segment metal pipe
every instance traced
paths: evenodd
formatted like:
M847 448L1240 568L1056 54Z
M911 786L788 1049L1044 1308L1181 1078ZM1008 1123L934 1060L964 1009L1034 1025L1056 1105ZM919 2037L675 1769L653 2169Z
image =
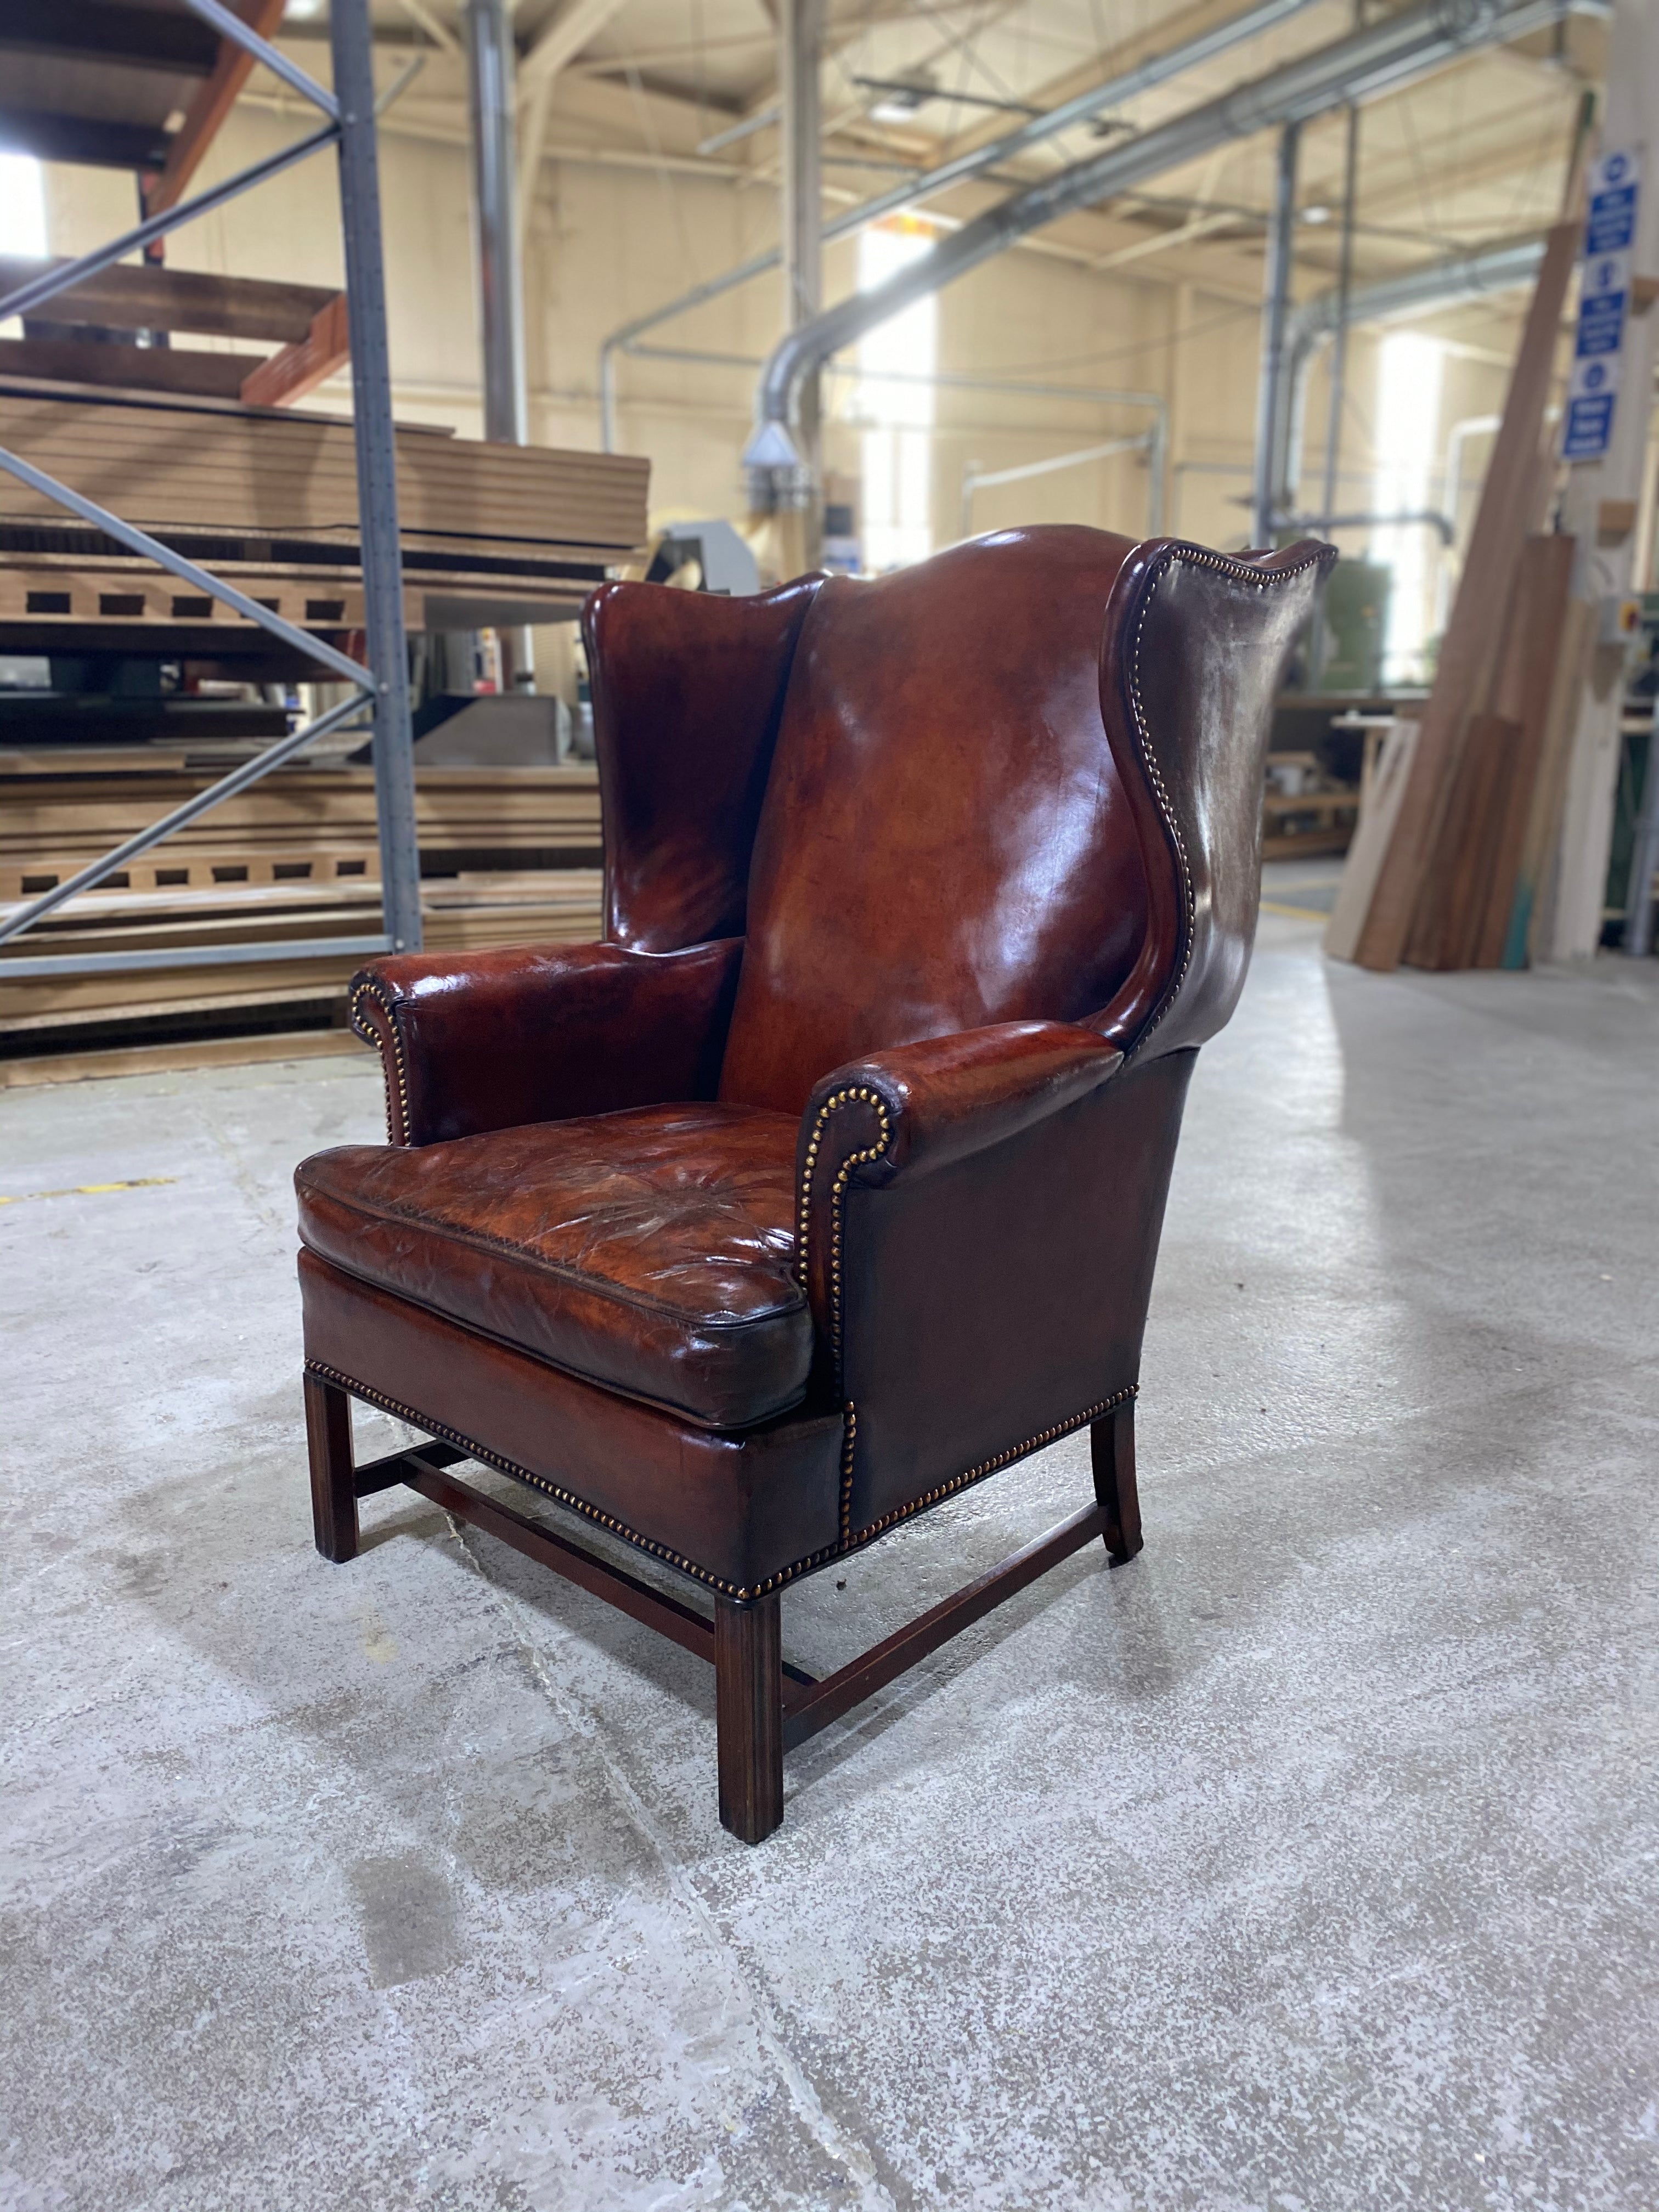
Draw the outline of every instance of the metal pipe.
M336 96L323 88L301 68L258 33L220 0L185 0L185 4L195 14L244 50L333 120L339 117Z
M366 702L356 695L238 766L210 787L189 799L67 880L11 913L0 925L0 943L13 938L79 892L88 889L213 808L233 797L313 742L364 710ZM15 978L20 968L8 961L0 973Z
M9 451L0 447L0 468L143 557L151 560L199 592L212 596L294 648L364 690L374 691L375 680L366 668L309 632L301 629L238 589Z
M391 939L383 934L353 938L286 939L273 943L234 944L76 955L68 954L0 961L0 981L56 979L65 976L148 969L202 967L283 959L362 958L393 950Z
M1390 92L1479 47L1531 34L1570 12L1606 13L1606 0L1521 0L1505 9L1485 0L1425 0L1424 4L1372 24L1022 190L979 216L878 287L841 301L775 346L761 380L758 428L745 459L754 466L775 465L773 455L794 447L789 434L803 380L814 367L906 307L998 254L1026 234L1079 209L1101 204L1157 174L1276 125L1303 121L1345 102L1358 102Z
M508 0L466 0L464 21L468 63L476 252L482 341L484 434L488 441L525 446L530 439L518 200L515 80L516 56ZM533 693L535 675L532 642L528 627L515 624L504 631L509 688Z
M1115 106L1259 35L1313 4L1313 0L1258 0L1260 3L1181 46L1162 52L981 147L918 173L834 219L822 233L824 242L836 240L979 174L1111 106ZM761 253L657 308L618 326L602 343L599 354L602 447L607 453L617 449L615 354L631 349L630 341L777 266L781 254L777 248ZM775 109L698 149L705 152L776 116Z
M1160 393L1120 388L1080 386L946 372L927 373L866 369L853 364L830 362L825 373L849 380L918 384L937 388L996 392L1021 396L1145 407L1161 417L1167 416L1168 403ZM630 344L626 350L636 357L747 368L762 367L762 356L696 349Z
M963 536L967 537L972 533L972 505L975 493L981 489L1036 477L1110 458L1127 451L1152 452L1155 434L1151 431L1118 438L1081 449L996 471L980 471L971 462L963 471L962 490Z
M523 323L521 272L517 233L514 65L511 13L504 0L466 0L465 12L473 163L475 234L483 353L484 435L492 441L525 444L529 434Z
M32 313L40 305L121 260L143 246L277 174L337 140L337 126L331 125L309 137L296 142L190 200L182 202L143 221L119 238L70 261L58 264L0 300L0 321Z
M1435 509L1374 511L1312 514L1277 511L1273 518L1275 527L1322 534L1345 528L1424 526L1435 530L1448 548L1452 544L1455 533L1450 518Z
M779 62L782 161L781 222L785 278L784 327L805 327L822 311L822 248L821 85L823 0L779 0ZM819 470L822 403L819 377L815 371L804 380L798 404L804 479L773 477L777 506L798 506L805 516L804 538L799 551L802 567L810 570L818 564L821 533L813 489Z
M393 951L418 951L422 942L411 732L379 187L369 0L333 0L330 16L334 82L340 101L339 173L353 397L354 435L368 661L375 679L373 754L381 863L382 909Z
M1360 110L1351 105L1346 112L1343 202L1337 292L1337 322L1328 382L1323 487L1321 505L1325 513L1334 512L1336 504L1346 376L1354 241L1357 222ZM1309 654L1309 684L1316 691L1323 678L1330 633L1326 616L1330 577L1325 575L1316 586ZM1284 366L1292 416L1298 415L1305 394L1296 385L1288 361ZM1299 434L1299 420L1286 421L1285 451ZM1360 20L1364 0L1356 0L1356 21Z
M1355 289L1350 295L1346 319L1349 325L1388 320L1534 283L1544 256L1541 239L1511 242L1454 257ZM1334 334L1339 324L1339 292L1329 290L1297 306L1288 317L1285 337L1291 400L1281 416L1287 447L1273 461L1280 506L1293 507L1301 467L1301 426L1307 379L1316 348Z
M1297 179L1301 125L1294 121L1285 124L1279 138L1273 206L1268 236L1258 389L1251 526L1252 544L1260 549L1272 546L1274 527L1274 487L1272 473L1282 398L1287 390L1284 343L1293 267Z
M1329 382L1322 507L1328 511L1334 507L1346 386L1347 344L1352 287L1353 250L1357 214L1360 112L1357 106L1350 106L1346 118L1344 196L1338 282L1335 298L1336 325Z

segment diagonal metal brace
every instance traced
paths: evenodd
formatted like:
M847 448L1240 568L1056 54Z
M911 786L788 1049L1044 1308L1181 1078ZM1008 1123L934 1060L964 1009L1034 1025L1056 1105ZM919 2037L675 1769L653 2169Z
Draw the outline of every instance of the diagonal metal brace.
M339 118L337 100L303 70L259 34L220 0L184 0L191 10L243 49L322 111L332 122Z
M333 125L296 142L191 199L150 216L120 237L76 258L52 267L0 300L0 321L30 313L37 307L121 260L132 252L277 174L338 140L338 128Z
M234 796L310 744L363 710L364 702L356 696L281 739L113 850L0 921L0 943L15 936L78 892L86 890L216 805ZM16 976L18 969L5 965L0 974Z
M0 468L143 557L149 558L204 594L213 596L295 648L372 696L380 688L374 677L366 667L308 632L299 629L231 585L6 449L0 447Z

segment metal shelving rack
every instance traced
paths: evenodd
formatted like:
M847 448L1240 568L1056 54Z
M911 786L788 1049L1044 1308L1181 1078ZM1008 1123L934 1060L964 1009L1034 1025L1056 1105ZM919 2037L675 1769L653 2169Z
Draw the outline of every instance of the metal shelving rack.
M7 981L307 956L343 957L420 949L422 939L419 871L380 202L369 0L331 0L331 27L334 89L329 92L217 0L185 0L193 12L252 55L323 113L325 127L210 190L149 218L112 242L46 273L0 300L0 320L28 312L83 279L331 144L337 149L346 276L368 665L343 654L13 453L0 447L0 467L113 539L231 607L355 689L351 698L273 744L261 754L0 923L0 943L13 939L51 911L302 751L312 742L366 711L370 714L381 866L382 933L377 936L7 959L0 966Z

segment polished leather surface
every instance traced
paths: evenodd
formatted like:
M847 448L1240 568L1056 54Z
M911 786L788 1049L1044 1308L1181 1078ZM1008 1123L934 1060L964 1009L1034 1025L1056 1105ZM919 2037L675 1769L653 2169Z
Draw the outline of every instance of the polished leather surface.
M811 1468L808 1543L785 1503L753 1486L730 1510L792 1530L797 1561L864 1533L1055 1433L1133 1383L1192 1046L1224 1021L1241 984L1255 920L1261 753L1273 690L1328 550L1306 546L1241 562L1165 540L1144 547L1085 530L1003 532L871 585L836 580L737 605L634 586L600 594L588 626L600 671L613 962L643 976L634 945L664 951L746 927L747 939L688 951L598 1019L580 1012L599 971L573 954L506 1038L476 964L428 1023L414 975L385 1030L428 1074L410 1078L413 1149L313 1164L305 1233L333 1260L328 1326L342 1372L383 1389L378 1361L399 1362L414 1406L423 1345L456 1406L477 1364L477 1422L442 1418L529 1466L564 1452L519 1404L584 1407L570 1483L628 1488L631 1528L696 1559L674 1452L653 1448L642 1470L612 1466L653 1400L682 1439L798 1406L748 1433L781 1439L776 1470ZM843 1483L824 1539L821 1407L839 1401ZM426 1138L440 1127L489 1126L492 1167ZM648 1125L665 1139L641 1199L622 1149ZM713 1139L708 1093L752 1117ZM805 1227L805 1294L793 1289L791 1242ZM657 1112L592 1120L591 1103L645 1104ZM776 1547L721 1526L750 1563ZM640 1296L654 1269L678 1288Z
M297 1175L301 1239L315 1252L362 1279L589 1379L670 1409L686 1420L726 1429L767 1420L800 1400L811 1370L813 1332L793 1267L795 1120L744 1107L688 1103L527 1127L410 1149L353 1146L313 1156Z
M605 848L605 936L641 950L663 951L744 932L751 847L798 633L823 579L810 577L768 593L733 599L635 582L607 585L590 597L584 613L584 634L592 688Z
M921 1174L896 1173L884 1187L856 1170L844 1194L841 1237L838 1395L854 1410L843 1519L849 1540L1006 1454L1010 1459L1136 1383L1161 1222L1193 1054L1187 1052L1125 1069L991 1147ZM825 1335L830 1322L814 1272L815 1317Z
M1141 834L1149 898L1146 938L1132 975L1097 1018L1103 1032L1132 1053L1170 1053L1206 1041L1229 1020L1242 988L1254 939L1260 893L1261 791L1274 696L1293 644L1311 615L1320 580L1337 559L1335 548L1306 540L1281 552L1233 559L1164 539L1138 547L1119 575L1108 614L1101 684L1103 716Z
M393 1143L421 1146L501 1128L665 1102L714 1097L742 953L741 939L728 939L667 955L642 954L608 945L524 948L446 955L405 955L372 962L354 978L349 998L355 1028L380 1048L386 1082L389 1136Z
M1140 842L1102 724L1098 669L1108 596L1132 542L1085 529L1042 528L977 540L874 582L831 579L804 623L756 842L745 955L720 1095L799 1113L820 1076L881 1047L1020 1019L1075 1020L1103 1006L1131 970L1146 931Z
M800 1412L737 1436L696 1427L571 1376L370 1285L302 1249L300 1255L307 1359L356 1384L361 1395L410 1414L420 1426L470 1442L591 1512L594 1518L730 1592L753 1593L797 1564L821 1558L836 1543L842 1423L838 1414Z

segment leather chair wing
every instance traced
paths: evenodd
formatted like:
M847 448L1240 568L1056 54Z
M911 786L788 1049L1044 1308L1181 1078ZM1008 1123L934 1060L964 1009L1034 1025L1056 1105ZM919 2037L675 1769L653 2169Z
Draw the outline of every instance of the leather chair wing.
M744 932L752 847L798 638L823 578L811 576L769 592L734 599L627 581L602 586L586 604L582 627L592 690L605 849L605 935L609 941L659 952Z
M1149 904L1146 933L1135 968L1098 1019L1102 1031L1132 1054L1169 1053L1204 1042L1226 1024L1241 993L1254 939L1259 900L1261 787L1273 702L1291 647L1312 612L1319 584L1337 560L1336 548L1305 541L1276 554L1233 558L1168 538L1138 546L1118 574L1107 612L1100 680L1103 717L1139 834Z
M390 1142L416 1146L524 1125L678 1100L710 1099L717 1084L740 963L741 939L726 939L662 956L606 944L440 955L406 954L371 963L354 977L348 999L353 1029L381 1053Z

